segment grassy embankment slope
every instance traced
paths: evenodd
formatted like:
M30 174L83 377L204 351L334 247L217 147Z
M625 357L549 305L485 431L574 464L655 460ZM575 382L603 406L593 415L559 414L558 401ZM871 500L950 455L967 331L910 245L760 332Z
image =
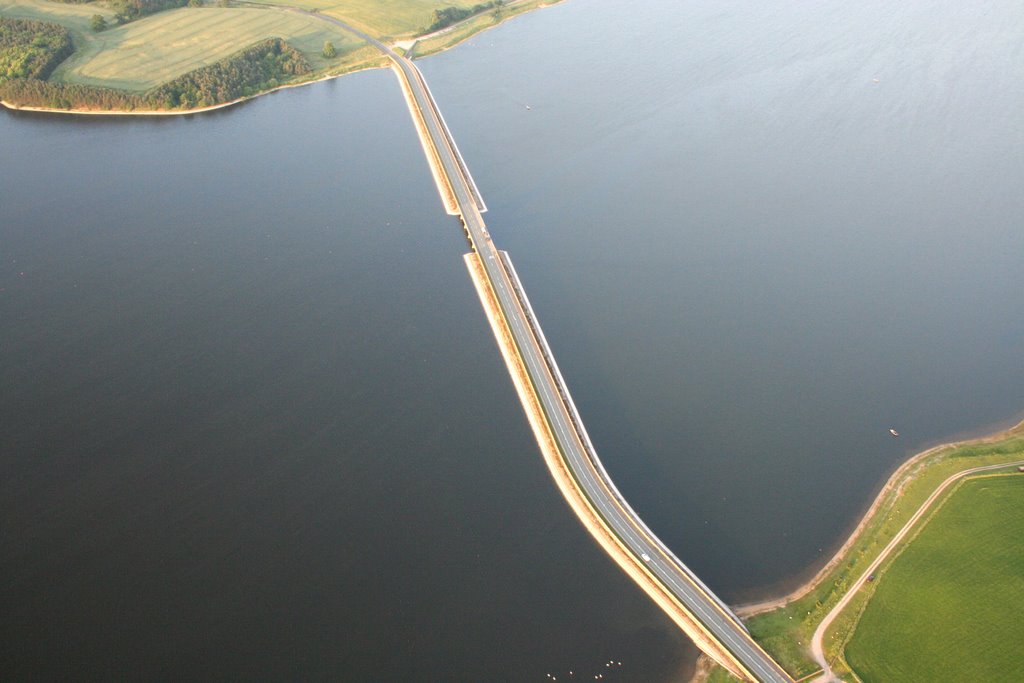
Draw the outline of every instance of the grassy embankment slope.
M1024 660L1020 648L1024 640L1024 486L1024 475L1001 475L966 479L883 574L878 575L876 592L867 605L845 650L846 660L864 683L929 681L938 682L1024 680Z
M281 7L293 7L337 17L385 40L412 40L427 33L434 19L434 10L446 7L469 9L479 4L478 0L259 0L222 8L207 0L205 6L168 10L117 26L114 11L100 2L75 4L37 0L0 0L0 17L33 19L61 24L72 31L76 51L49 77L52 82L96 86L141 92L229 56L261 40L277 36L302 53L313 67L313 73L295 79L295 83L385 64L379 52L337 27L313 17L286 11ZM473 15L432 40L430 52L450 46L511 16L544 4L541 0L520 0ZM112 28L97 33L90 28L90 17L101 14ZM322 53L326 41L333 43L338 56L326 59Z
M909 520L931 494L952 474L976 467L1024 460L1024 422L1008 431L988 438L933 448L909 460L892 475L858 528L839 552L810 583L780 601L784 606L757 613L746 620L755 638L797 679L812 674L819 668L810 656L809 645L814 631L831 609L845 594L850 584L865 571L891 539ZM842 649L857 625L860 615L882 581L866 585L833 624L825 638L825 653L837 674L850 673L843 664ZM716 668L709 677L708 681L721 682L734 680L725 672ZM971 669L961 670L962 680L971 680ZM893 561L891 557L875 574L881 575ZM941 505L950 496L948 491L936 504ZM978 618L986 618L981 605ZM1010 478L1020 485L1021 479Z

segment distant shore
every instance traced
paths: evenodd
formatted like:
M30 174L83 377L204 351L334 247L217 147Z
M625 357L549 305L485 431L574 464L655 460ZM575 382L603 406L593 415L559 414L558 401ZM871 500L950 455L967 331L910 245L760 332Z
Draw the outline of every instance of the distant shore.
M227 102L197 108L174 110L167 109L159 110L115 110L93 109L63 109L28 106L20 106L0 99L0 105L11 111L78 115L101 116L176 116L196 114L218 110L237 105L278 91L310 85L338 78L362 71L386 67L373 65L355 69L338 74L327 75L307 81L280 85L268 90Z
M0 105L11 111L64 114L82 116L180 116L198 114L231 107L278 91L315 84L372 69L387 68L385 64L365 64L339 73L329 74L306 81L284 84L224 103L187 109L159 109L137 110L89 109L72 108L68 109L33 106L22 106L0 99ZM413 51L421 41L443 41L415 57L423 57L442 52L462 44L480 33L496 27L521 14L555 4L562 0L513 0L505 6L510 12L493 23L480 24L481 15L475 15L453 25L412 38L396 41L393 46L407 52ZM317 13L293 9L316 19Z

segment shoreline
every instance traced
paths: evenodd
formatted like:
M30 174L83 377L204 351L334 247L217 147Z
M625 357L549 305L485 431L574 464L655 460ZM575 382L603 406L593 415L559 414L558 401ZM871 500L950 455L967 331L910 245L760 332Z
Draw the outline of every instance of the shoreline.
M860 597L859 592L873 578L875 571L883 571L882 566L905 550L904 539L910 536L906 543L911 542L921 529L917 528L919 524L923 527L930 519L949 499L944 497L948 488L954 493L965 480L980 476L1015 476L1012 470L998 474L987 474L1010 467L1024 467L1024 459L1011 462L969 468L952 475L942 482L863 572L819 623L812 637L811 644L812 656L821 668L821 675L814 680L821 683L828 683L837 679L831 665L838 662L846 669L852 671L845 657L845 650L860 620L866 601L870 601L872 593L865 595L860 609L854 618L853 627L839 643L834 645L833 662L829 662L825 652L824 636L853 601ZM931 509L938 500L936 510Z
M178 110L114 110L92 109L62 109L32 106L22 106L0 99L0 106L10 111L83 116L184 116L205 113L230 107L283 90L311 85L369 70L390 68L388 64L361 66L335 74L329 74L307 81L280 85L268 90L227 102L197 108ZM518 16L537 9L542 9L556 4L561 0L550 0L540 3L535 7L512 13L493 24L488 25L470 33L455 42L423 55L425 57L447 51L464 43L481 33L497 27ZM417 37L400 40L392 45L406 51L403 45L408 45L412 50L420 40L436 38L456 31L461 23L473 21L479 15L473 15L455 24ZM527 0L513 0L509 5L514 7ZM292 10L304 14L317 15L300 10Z
M825 564L810 578L784 594L734 606L733 611L749 625L751 618L790 608L822 588L826 584L836 579L836 573L851 557L851 552L865 539L864 533L872 527L881 514L889 513L896 500L934 465L939 465L947 460L939 458L933 464L927 461L946 450L997 443L1011 438L1024 436L1024 420L1019 412L1015 418L991 424L996 430L981 435L930 445L901 462L885 481L866 510L840 546ZM814 635L808 632L807 662L816 661L820 668L795 679L799 681L822 680L829 673L821 667L813 647L815 637L820 640L821 625L830 618L834 620L838 614L837 606L852 599L878 563L884 562L893 549L883 546L867 565L868 569L850 586L832 593L826 604L832 603L820 618L804 622L813 626ZM1014 466L1022 462L1018 453L1016 458L1005 457L1000 465L972 466L968 461L933 489L929 489L931 493L915 510L918 516L927 510L932 502L946 490L951 480L956 481L975 471ZM710 680L719 680L714 675L716 667L702 654L689 683L705 683ZM979 434L974 429L959 434ZM912 516L910 526L918 520Z
M742 618L747 618L784 607L805 597L822 585L832 571L845 560L850 549L856 544L864 530L874 519L887 500L891 491L906 487L908 472L928 458L943 450L965 446L994 443L1024 432L1024 419L1010 426L982 436L937 444L926 448L910 457L897 467L885 482L844 542L827 562L809 579L784 595L735 606L734 611Z
M468 24L481 15L475 15L468 17L462 21L444 28L413 38L396 41L392 46L401 48L409 59L413 61L445 52L458 46L481 34L498 27L510 20L524 14L566 2L566 0L541 0L535 6L512 12L495 23L483 26L450 44L446 44L421 54L416 54L416 48L421 41L430 41L456 32L464 24ZM515 10L518 6L530 2L530 0L511 0L503 7L508 10Z
M389 68L386 65L368 65L338 74L330 74L307 81L279 85L274 88L230 101L209 106L180 110L113 110L91 109L59 109L30 106L20 106L0 99L0 106L15 112L28 112L50 114L61 114L83 116L182 116L205 113L231 107L267 95L283 90L302 87L335 79L368 70Z

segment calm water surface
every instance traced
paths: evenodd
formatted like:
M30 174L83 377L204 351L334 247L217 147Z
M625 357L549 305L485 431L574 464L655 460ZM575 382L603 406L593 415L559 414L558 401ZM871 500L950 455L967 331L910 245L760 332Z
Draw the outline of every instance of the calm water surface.
M274 95L210 116L144 121L1 115L0 226L0 592L3 678L319 678L374 681L544 680L547 672L598 672L610 658L624 663L611 680L676 680L693 659L693 649L593 545L550 484L461 262L465 244L456 220L444 215L392 74L377 71ZM623 492L664 540L729 600L757 597L806 573L834 547L895 464L924 444L1011 418L1024 408L1024 315L1019 274L1024 270L1023 14L1016 3L753 7L748 3L618 3L590 0L531 14L421 64L488 202L491 233L512 254L602 457Z
M1024 261L1024 117L1023 10L1014 2L870 4L817 3L814 7L742 3L614 3L597 0L554 7L422 64L490 205L492 235L512 253L593 438L613 477L649 523L714 587L734 600L755 596L812 566L835 545L897 463L926 444L1018 417L1024 408L1024 308L1020 275Z

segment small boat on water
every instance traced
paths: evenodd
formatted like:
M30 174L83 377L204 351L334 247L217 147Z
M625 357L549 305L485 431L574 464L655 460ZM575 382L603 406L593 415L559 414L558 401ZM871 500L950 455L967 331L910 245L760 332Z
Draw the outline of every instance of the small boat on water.
M894 429L890 428L889 433L894 437L898 437L899 435L899 433Z

